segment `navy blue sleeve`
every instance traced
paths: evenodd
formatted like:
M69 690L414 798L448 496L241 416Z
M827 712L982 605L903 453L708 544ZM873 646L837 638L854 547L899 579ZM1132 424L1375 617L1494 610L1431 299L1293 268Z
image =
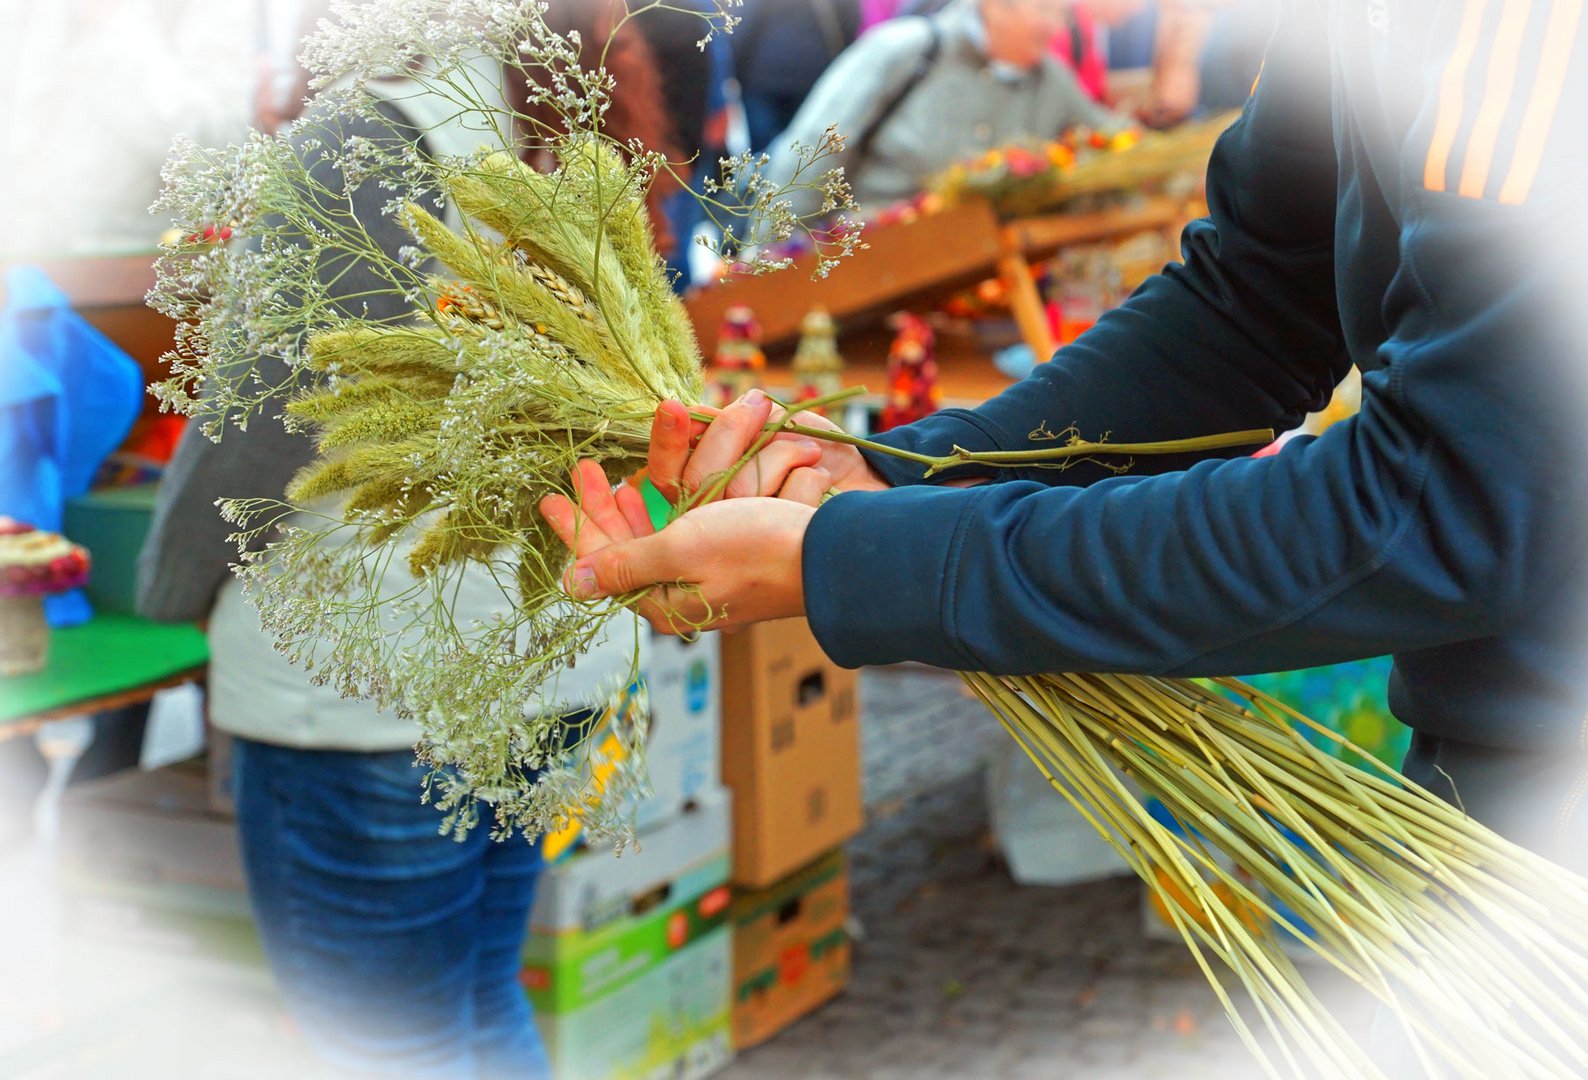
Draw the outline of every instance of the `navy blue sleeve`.
M1290 429L1323 404L1349 367L1336 310L1334 236L1337 164L1331 135L1326 51L1316 48L1322 31L1314 22L1292 22L1280 28L1270 45L1267 71L1241 116L1216 144L1208 174L1209 216L1184 230L1181 263L1146 281L1134 296L1027 378L974 410L947 410L882 436L879 441L936 457L958 446L972 450L1033 450L1032 431L1075 428L1081 437L1119 442L1168 440L1257 428ZM1087 463L1062 471L961 469L937 475L935 482L969 475L1083 486L1110 473ZM922 482L922 466L870 452L870 463L894 485ZM1172 456L1134 461L1134 475L1182 470L1196 459Z
M1554 306L1568 266L1560 227L1570 221L1569 185L1541 181L1527 205L1424 189L1408 192L1389 236L1389 286L1350 310L1381 318L1359 416L1265 458L1199 462L1183 469L1057 487L1023 478L966 489L921 486L839 495L816 512L805 540L803 574L810 623L828 654L845 665L910 660L997 673L1100 670L1193 675L1277 670L1503 634L1583 572L1584 468L1582 345L1565 329L1575 322ZM913 445L1013 438L1035 418L1017 407L1052 387L1048 408L1088 426L1072 390L1121 438L1159 438L1249 426L1317 401L1340 354L1320 366L1295 357L1332 339L1316 305L1302 300L1311 260L1301 258L1299 278L1284 274L1285 251L1254 239L1243 226L1288 212L1302 231L1324 216L1293 187L1268 193L1260 161L1290 160L1261 141L1261 99L1253 105L1209 185L1249 179L1250 189L1210 193L1215 212L1204 255L1151 286L1082 344L1110 346L1112 369L1059 356L1046 372L970 416L949 417ZM1180 335L1214 373L1204 380L1164 354L1163 337ZM1399 151L1421 174L1427 129L1415 126ZM1200 339L1225 314L1224 348ZM1271 50L1264 87L1278 75Z

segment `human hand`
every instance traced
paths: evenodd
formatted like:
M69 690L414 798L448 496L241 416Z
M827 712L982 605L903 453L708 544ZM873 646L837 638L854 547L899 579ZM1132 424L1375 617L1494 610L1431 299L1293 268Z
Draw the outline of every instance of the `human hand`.
M581 461L573 476L578 503L558 494L543 499L539 508L544 517L577 557L564 579L569 594L584 599L614 597L650 588L635 609L662 633L680 634L804 614L801 555L804 532L831 480L821 469L801 468L806 498L744 498L712 503L689 510L658 533L653 529L641 495L626 483L614 490L599 465Z
M652 430L648 463L650 480L670 503L694 494L733 467L762 435L766 424L781 420L786 412L761 391L753 390L721 411L699 408L695 412L716 412L710 425L692 419L689 408L677 401L664 401L657 410ZM800 473L816 468L827 475L830 487L840 491L881 490L889 486L853 446L791 433L780 433L729 481L721 497L776 496L803 500L811 480ZM814 412L799 412L792 419L803 426L838 432L840 427Z

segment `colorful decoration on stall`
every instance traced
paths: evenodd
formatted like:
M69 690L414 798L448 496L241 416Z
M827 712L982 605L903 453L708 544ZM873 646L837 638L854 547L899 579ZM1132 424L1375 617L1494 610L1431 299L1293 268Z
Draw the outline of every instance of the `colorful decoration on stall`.
M945 315L958 319L977 319L1006 314L1009 310L1008 287L1001 278L993 277L982 280L973 287L956 294L944 302L941 309ZM1040 270L1034 266L1032 272L1034 277Z
M834 394L842 389L844 361L837 348L835 323L826 309L819 306L811 309L802 322L801 338L792 363L792 370L796 386L794 401L798 403Z
M43 597L77 588L86 583L90 564L86 550L55 533L46 532L7 517L0 517L0 676L12 676L40 671L47 665L49 630L43 611Z
M1237 114L1231 113L1203 122L1183 125L1168 132L1145 134L1129 129L1111 135L1083 128L1073 129L1055 141L1039 144L1018 144L991 150L972 160L952 166L932 179L928 188L950 205L972 196L987 199L1002 216L1014 217L1047 211L1082 195L1133 191L1183 174L1203 171L1214 142Z
M879 429L883 431L916 421L936 411L940 398L935 357L935 335L929 324L918 316L908 313L900 313L893 318L897 331L889 350L887 369L888 391Z
M726 310L707 375L706 403L721 408L761 384L766 358L761 347L761 326L750 307L737 305Z

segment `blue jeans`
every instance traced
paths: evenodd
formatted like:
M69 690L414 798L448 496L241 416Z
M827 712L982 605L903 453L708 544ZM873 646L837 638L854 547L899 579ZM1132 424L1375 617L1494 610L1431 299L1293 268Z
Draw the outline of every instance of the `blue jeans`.
M339 1072L354 1076L438 1080L508 1077L527 1080L549 1076L549 1065L518 978L524 937L541 861L538 848L519 837L493 842L489 811L462 843L438 833L442 815L420 801L422 772L409 751L375 753L294 749L238 738L234 758L238 821L250 895L265 950L289 1011L313 1048Z

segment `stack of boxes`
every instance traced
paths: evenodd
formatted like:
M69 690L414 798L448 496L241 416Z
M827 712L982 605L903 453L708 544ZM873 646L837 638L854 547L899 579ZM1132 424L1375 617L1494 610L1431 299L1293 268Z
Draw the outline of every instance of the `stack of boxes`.
M824 655L803 619L756 625L723 637L723 780L733 793L734 1045L741 1049L763 1041L840 991L847 981L849 965L847 873L841 845L862 827L862 809L856 673L836 667Z
M553 862L541 876L525 949L523 979L558 1080L625 1080L662 1075L681 1080L707 1076L729 1060L730 943L728 882L730 861L731 801L720 780L721 674L716 634L692 643L658 635L646 644L643 665L651 711L646 756L654 796L637 805L637 846L618 857L601 846L571 848L562 837L546 845Z
M638 849L616 857L600 847L578 848L551 865L541 879L525 954L524 980L559 1080L703 1076L727 1062L733 1050L760 1043L838 992L848 980L848 875L841 844L858 831L862 819L856 676L828 662L803 620L789 620L687 642L661 635L650 640L644 665L651 712L646 758L654 795L637 807Z
M599 847L581 850L542 875L526 944L522 976L558 1080L627 1080L661 1075L691 1080L708 1075L729 1060L730 933L728 923L729 800L719 789L702 793L689 807L640 837L640 848L617 858Z

